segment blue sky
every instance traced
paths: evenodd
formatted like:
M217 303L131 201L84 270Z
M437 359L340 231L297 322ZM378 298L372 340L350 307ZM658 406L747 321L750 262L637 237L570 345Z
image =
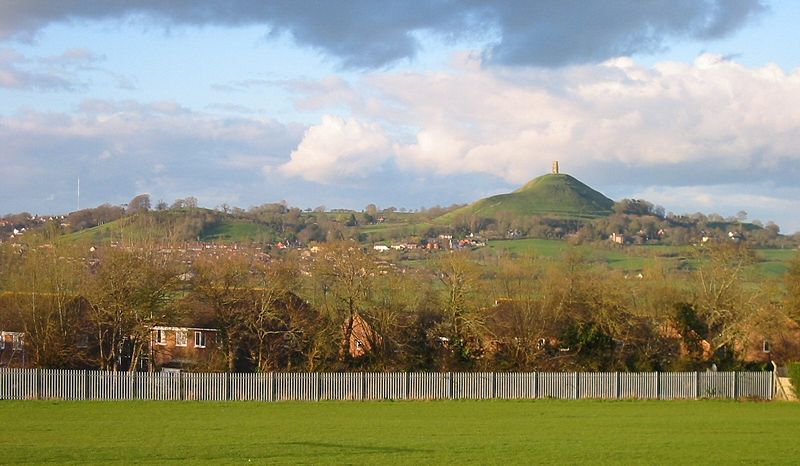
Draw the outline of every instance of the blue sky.
M800 2L733 0L503 2L433 1L414 6L404 2L274 2L148 1L0 2L0 212L60 213L77 208L77 177L81 178L81 207L124 202L145 191L156 201L194 196L208 208L224 203L244 207L282 200L299 207L362 208L368 203L409 208L470 202L487 195L508 191L547 171L553 158L568 172L615 199L636 196L664 206L667 211L717 213L730 217L744 209L751 219L777 222L786 234L800 230L800 148L800 32Z

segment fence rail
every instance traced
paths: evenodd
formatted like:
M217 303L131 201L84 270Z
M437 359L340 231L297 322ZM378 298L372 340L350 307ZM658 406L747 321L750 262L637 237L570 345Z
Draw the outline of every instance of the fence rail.
M665 373L581 372L495 373L491 372L327 373L122 373L82 370L0 369L0 399L126 400L273 401L363 400L494 399L539 399L546 398L569 399L689 399L712 398L772 400L774 392L772 372L679 372Z

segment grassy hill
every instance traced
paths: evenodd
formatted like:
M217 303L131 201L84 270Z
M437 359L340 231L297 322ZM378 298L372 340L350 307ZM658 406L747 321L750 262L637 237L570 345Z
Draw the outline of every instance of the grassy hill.
M238 218L232 215L201 208L194 209L180 209L127 216L111 222L65 235L64 241L81 241L100 242L113 239L119 240L124 239L138 240L153 239L163 241L189 241L193 240L235 242L274 241L276 232L268 226L248 219Z
M514 192L488 197L441 217L444 221L452 219L460 215L472 215L489 218L504 212L522 216L539 216L572 219L589 219L609 215L612 211L614 201L568 174L548 174L536 178Z

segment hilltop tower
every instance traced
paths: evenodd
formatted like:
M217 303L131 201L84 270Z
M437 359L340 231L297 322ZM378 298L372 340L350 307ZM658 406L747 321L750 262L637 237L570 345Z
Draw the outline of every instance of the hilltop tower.
M559 167L557 159L556 161L553 161L552 166L552 174L556 175L559 174Z

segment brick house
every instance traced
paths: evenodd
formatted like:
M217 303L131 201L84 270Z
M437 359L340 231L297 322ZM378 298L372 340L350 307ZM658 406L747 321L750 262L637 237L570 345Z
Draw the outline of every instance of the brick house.
M356 313L352 318L352 322L348 319L342 326L343 336L343 347L347 347L350 357L357 358L364 356L370 352L374 346L382 344L382 338L373 330L371 326L360 314ZM351 327L349 333L347 328L349 323Z
M213 364L213 360L216 355L218 347L217 337L219 330L214 328L196 325L187 325L185 326L154 326L151 331L150 354L154 369L161 368L181 369L192 368L205 368Z

